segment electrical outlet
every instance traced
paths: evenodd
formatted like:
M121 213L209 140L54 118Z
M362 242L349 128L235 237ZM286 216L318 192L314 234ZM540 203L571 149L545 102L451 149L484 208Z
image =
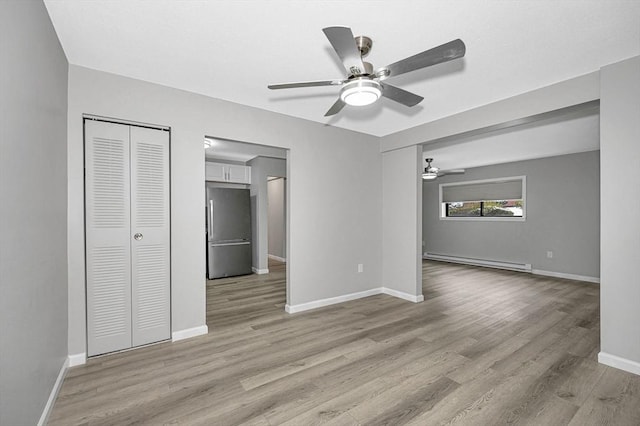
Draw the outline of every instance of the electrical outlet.
M552 257L553 259L553 252L551 251L547 251L547 258L551 259Z
M363 271L363 264L359 264L358 263L357 268L358 273L362 273Z

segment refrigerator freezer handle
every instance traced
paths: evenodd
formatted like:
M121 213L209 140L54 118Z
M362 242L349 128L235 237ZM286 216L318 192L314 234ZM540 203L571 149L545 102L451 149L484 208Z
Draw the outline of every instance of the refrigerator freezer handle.
M210 240L213 236L213 200L209 200L209 204L208 209L209 207L208 226L208 233L209 233L208 237Z

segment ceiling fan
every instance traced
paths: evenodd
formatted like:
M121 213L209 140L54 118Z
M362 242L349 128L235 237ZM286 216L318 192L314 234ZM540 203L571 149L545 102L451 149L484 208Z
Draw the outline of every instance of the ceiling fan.
M465 169L461 169L441 170L437 167L432 166L431 163L434 160L431 158L426 158L425 160L427 163L427 167L425 167L422 177L425 180L432 180L438 177L443 176L449 174L461 174L465 173Z
M362 61L372 48L372 39L365 36L354 37L351 28L335 26L322 29L341 60L347 72L347 78L330 80L289 83L268 85L269 90L321 86L341 86L340 96L330 109L326 112L325 116L331 116L341 111L345 105L362 106L374 103L382 96L412 108L425 98L384 82L386 79L416 70L463 57L466 50L465 44L459 39L454 40L444 44L378 69L374 71L372 63Z

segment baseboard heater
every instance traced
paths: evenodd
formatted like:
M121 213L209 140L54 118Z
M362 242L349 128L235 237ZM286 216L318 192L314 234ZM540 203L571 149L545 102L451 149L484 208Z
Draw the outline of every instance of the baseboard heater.
M424 253L423 257L426 259L471 265L489 267L517 271L531 272L532 268L531 264L527 264L508 262L491 260L472 258L461 257L431 253Z

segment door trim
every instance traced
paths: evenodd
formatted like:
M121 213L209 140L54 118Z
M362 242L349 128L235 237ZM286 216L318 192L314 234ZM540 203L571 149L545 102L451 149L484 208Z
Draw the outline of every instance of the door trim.
M153 124L139 122L128 120L106 117L89 114L82 114L83 120L89 120L106 122L110 123L126 125L160 130L166 131L170 132L171 128L170 126L165 126Z

